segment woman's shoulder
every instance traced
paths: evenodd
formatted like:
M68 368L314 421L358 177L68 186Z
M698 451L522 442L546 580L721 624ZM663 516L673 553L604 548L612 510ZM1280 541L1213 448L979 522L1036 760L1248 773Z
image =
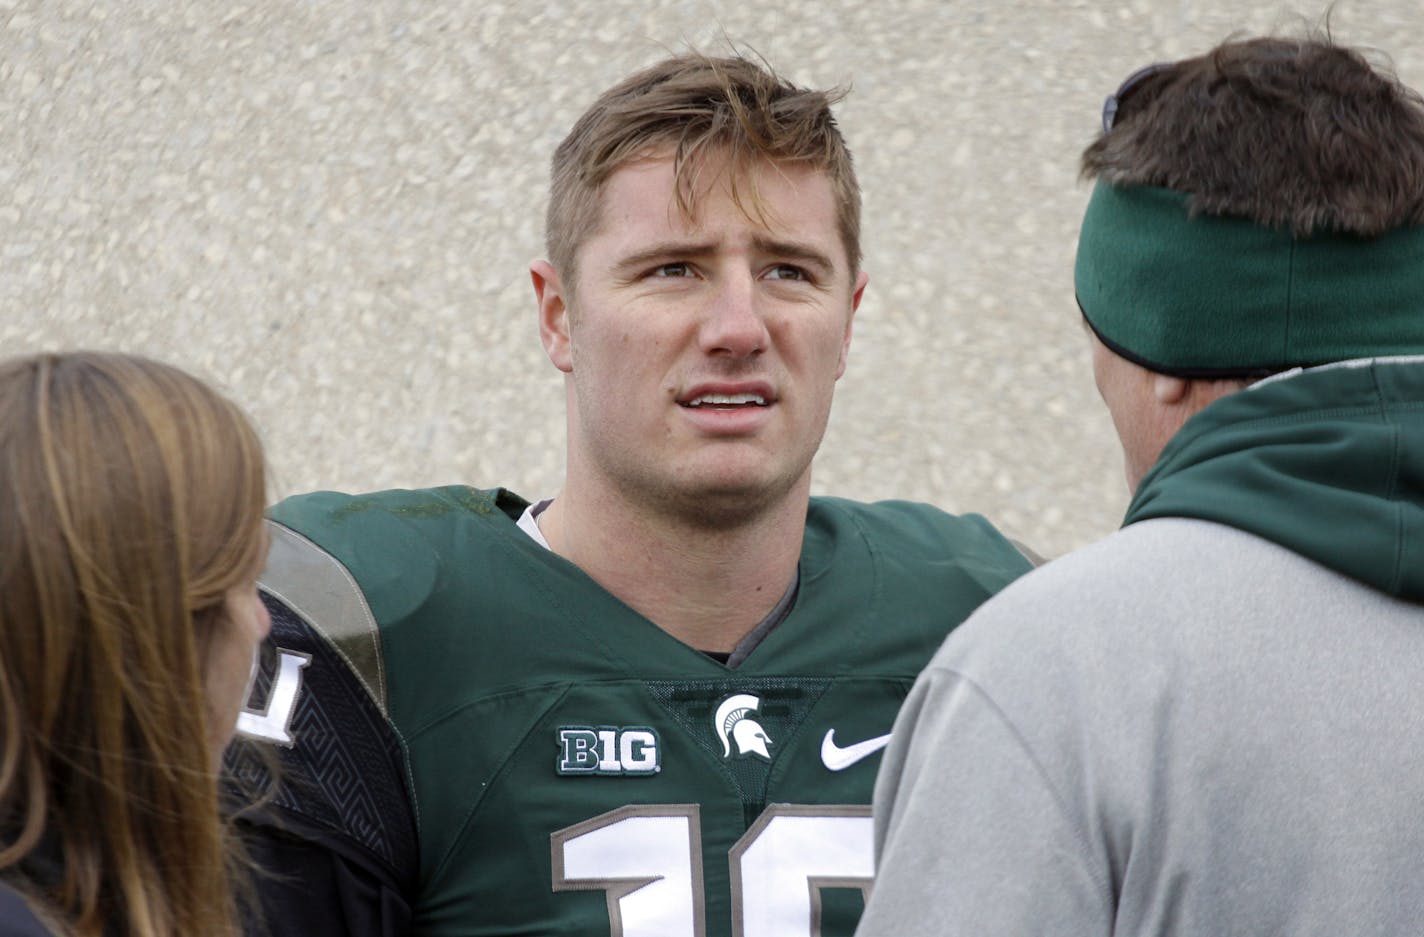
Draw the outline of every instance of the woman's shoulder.
M53 937L54 933L32 911L25 896L10 884L0 881L0 937Z

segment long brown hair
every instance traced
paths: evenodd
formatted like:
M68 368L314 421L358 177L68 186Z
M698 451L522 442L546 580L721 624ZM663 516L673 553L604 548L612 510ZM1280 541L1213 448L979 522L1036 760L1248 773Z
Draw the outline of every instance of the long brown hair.
M264 463L259 440L241 410L201 382L176 368L138 357L99 353L41 354L0 364L0 797L0 874L24 890L68 933L222 937L238 933L230 875L236 853L220 817L202 669L227 590L255 574L263 560Z

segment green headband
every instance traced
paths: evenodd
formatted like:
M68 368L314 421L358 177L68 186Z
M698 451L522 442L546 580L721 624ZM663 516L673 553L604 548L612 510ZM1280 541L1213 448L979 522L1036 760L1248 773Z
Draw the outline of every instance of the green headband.
M1300 238L1241 219L1200 214L1189 217L1186 195L1162 188L1116 186L1100 181L1094 190L1082 223L1075 269L1075 287L1082 314L1106 346L1153 371L1188 377L1237 375L1365 357L1424 354L1424 226L1398 229L1374 240L1341 234L1321 234Z

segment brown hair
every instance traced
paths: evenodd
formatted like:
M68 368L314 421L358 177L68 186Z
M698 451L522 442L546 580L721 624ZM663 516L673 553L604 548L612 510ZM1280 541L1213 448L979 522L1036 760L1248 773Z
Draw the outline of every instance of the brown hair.
M1168 65L1125 95L1115 124L1083 152L1083 177L1100 177L1113 184L1160 186L1191 195L1191 211L1242 217L1303 236L1318 230L1374 236L1399 227L1424 223L1424 101L1391 74L1373 66L1359 51L1334 44L1327 36L1300 39L1264 38L1227 42L1207 54Z
M264 559L264 465L259 440L237 406L181 370L142 358L100 353L42 354L0 364L0 760L0 869L69 934L230 935L238 933L231 876L238 851L220 819L202 671L227 590L256 575Z
M729 160L731 194L737 205L760 221L766 222L751 169L757 160L802 163L829 174L836 203L839 230L853 274L860 262L860 195L849 151L830 111L845 92L802 89L783 80L768 68L742 57L712 57L691 53L667 59L635 74L605 92L577 122L555 152L552 162L551 195L546 218L546 247L551 263L560 271L566 289L572 289L576 274L576 254L583 240L599 228L603 183L627 162L663 148L672 149L678 206L687 219L695 215L702 156L725 151Z

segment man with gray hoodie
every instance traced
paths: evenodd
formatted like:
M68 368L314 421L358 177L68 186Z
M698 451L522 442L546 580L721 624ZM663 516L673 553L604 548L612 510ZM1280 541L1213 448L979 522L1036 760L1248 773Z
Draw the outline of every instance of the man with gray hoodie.
M952 634L903 706L875 790L877 882L858 935L1195 934L1387 935L1420 932L1424 908L1424 418L1424 101L1354 51L1314 38L1231 41L1203 56L1138 71L1106 103L1102 135L1084 154L1084 174L1097 180L1081 231L1075 278L1098 386L1118 431L1134 495L1122 531L1020 579Z

